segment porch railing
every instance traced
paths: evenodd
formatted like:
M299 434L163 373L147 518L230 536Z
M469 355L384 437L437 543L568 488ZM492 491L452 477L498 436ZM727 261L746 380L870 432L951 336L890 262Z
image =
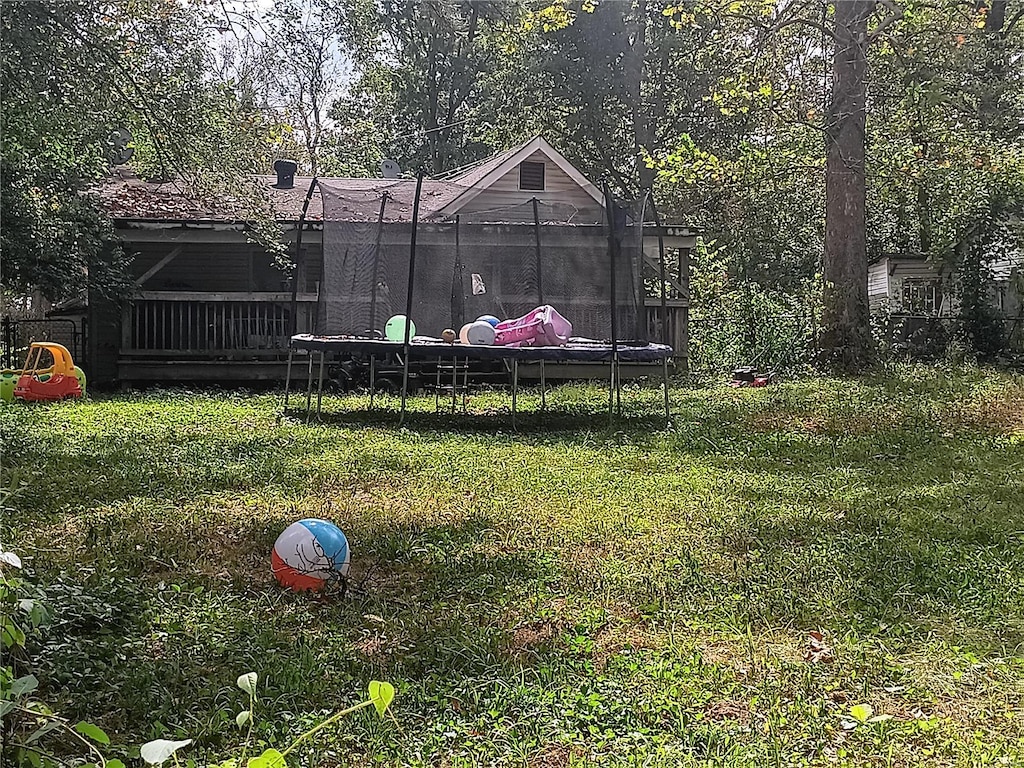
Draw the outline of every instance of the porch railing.
M688 342L687 327L688 302L680 299L668 299L666 309L666 328L662 328L660 299L646 298L644 308L648 340L655 342L668 344L673 347L676 358L687 357L687 346Z
M278 294L225 293L184 295L159 292L148 292L136 298L126 309L122 324L122 353L215 355L234 352L274 352L286 349L291 328L291 295L286 293ZM315 296L302 294L297 303L296 333L311 332L315 326L317 304Z

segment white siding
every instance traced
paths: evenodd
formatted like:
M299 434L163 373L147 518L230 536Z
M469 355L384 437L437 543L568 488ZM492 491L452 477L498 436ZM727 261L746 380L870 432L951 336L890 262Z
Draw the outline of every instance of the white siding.
M868 295L870 300L885 298L889 297L888 270L888 258L881 261L870 265L868 272Z
M535 196L540 203L538 213L542 221L582 223L596 223L602 221L602 208L591 196L542 152L538 150L528 157L525 162L545 162L545 187L543 191L519 190L519 166L513 168L458 210L461 215L468 216L485 213L495 221L533 221L532 200Z

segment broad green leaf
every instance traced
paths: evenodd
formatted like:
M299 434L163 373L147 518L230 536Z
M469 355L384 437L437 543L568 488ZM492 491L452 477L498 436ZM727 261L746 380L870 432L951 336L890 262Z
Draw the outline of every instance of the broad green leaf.
M251 719L251 712L248 710L243 710L237 714L235 719L236 725L240 728L244 727Z
M105 762L104 768L126 768L125 764L121 760L117 759L112 759Z
M258 676L256 672L250 672L239 676L236 681L238 687L252 697L256 696Z
M33 675L27 675L14 680L11 686L10 695L10 699L17 699L35 691L38 687L38 679Z
M2 646L7 648L23 646L25 642L25 634L9 617L3 617L0 623L0 642Z
M110 738L103 730L91 723L85 721L81 721L74 726L74 730L83 735L101 744L110 745Z
M377 712L382 717L395 697L395 689L389 682L371 681L369 684L369 696L372 701Z
M881 715L876 715L868 719L867 723L875 723L884 722L892 719L894 717L889 714L883 714Z
M283 754L275 749L271 748L266 750L260 755L249 760L247 764L247 768L286 768L286 763Z
M850 716L859 723L865 723L873 714L874 710L869 704L859 704L852 707L850 711Z
M174 741L162 739L156 739L143 745L140 750L140 755L145 762L152 765L157 765L161 764L167 760L179 749L192 743L191 739L179 741Z
M0 718L4 718L10 711L14 709L15 705L13 701L7 700L0 700Z

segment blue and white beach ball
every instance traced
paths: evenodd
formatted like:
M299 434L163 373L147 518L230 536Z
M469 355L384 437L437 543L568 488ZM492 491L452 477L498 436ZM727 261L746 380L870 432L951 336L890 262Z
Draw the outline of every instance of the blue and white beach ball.
M272 554L272 572L281 585L294 591L322 590L329 581L335 581L347 576L350 562L350 552L346 537L338 527L327 521L316 519L304 519L290 525L276 540Z

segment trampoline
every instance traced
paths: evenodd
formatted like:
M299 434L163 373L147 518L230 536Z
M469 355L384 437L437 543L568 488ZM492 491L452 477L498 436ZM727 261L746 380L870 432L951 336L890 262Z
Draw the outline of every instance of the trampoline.
M372 409L375 389L373 375L376 359L394 356L400 359L407 375L409 362L413 360L431 360L456 362L460 360L502 360L510 367L512 379L511 410L513 425L516 416L519 384L519 362L540 363L542 407L546 405L544 366L545 362L566 363L576 362L605 363L609 365L609 408L620 404L619 363L661 363L665 418L670 418L668 362L674 352L671 346L661 344L631 341L606 342L574 337L564 346L533 346L511 347L449 343L431 337L415 337L407 342L390 341L349 336L320 336L300 333L290 339L285 390L285 407L289 402L295 351L307 352L306 416L311 414L314 388L313 366L315 353L319 353L318 370L316 377L316 414L321 415L325 362L327 354L370 356L370 405ZM408 386L408 375L403 380L402 411L404 415Z
M290 335L284 403L288 407L296 354L307 356L306 413L321 412L326 358L338 359L339 369L355 361L364 368L368 357L371 410L377 385L401 392L401 424L406 414L407 398L433 369L439 392L450 373L453 409L458 376L461 372L464 409L469 367L490 368L511 384L511 411L514 426L520 383L520 363L540 372L541 408L546 408L545 363L608 365L609 417L621 411L621 366L660 368L666 419L669 414L669 359L675 352L668 344L649 343L642 317L643 210L637 219L604 188L600 206L566 207L537 195L527 202L477 204L473 212L446 214L450 201L481 193L480 189L418 178L383 181L363 190L338 182L320 181L324 209L322 266L315 333ZM471 325L473 317L491 316L515 323L540 310L562 313L568 331L490 345L446 342L432 335L417 335L407 322L402 339L383 340L381 330L391 317L402 315L436 335ZM664 330L665 280L661 280L662 326ZM410 381L410 361L415 367Z

